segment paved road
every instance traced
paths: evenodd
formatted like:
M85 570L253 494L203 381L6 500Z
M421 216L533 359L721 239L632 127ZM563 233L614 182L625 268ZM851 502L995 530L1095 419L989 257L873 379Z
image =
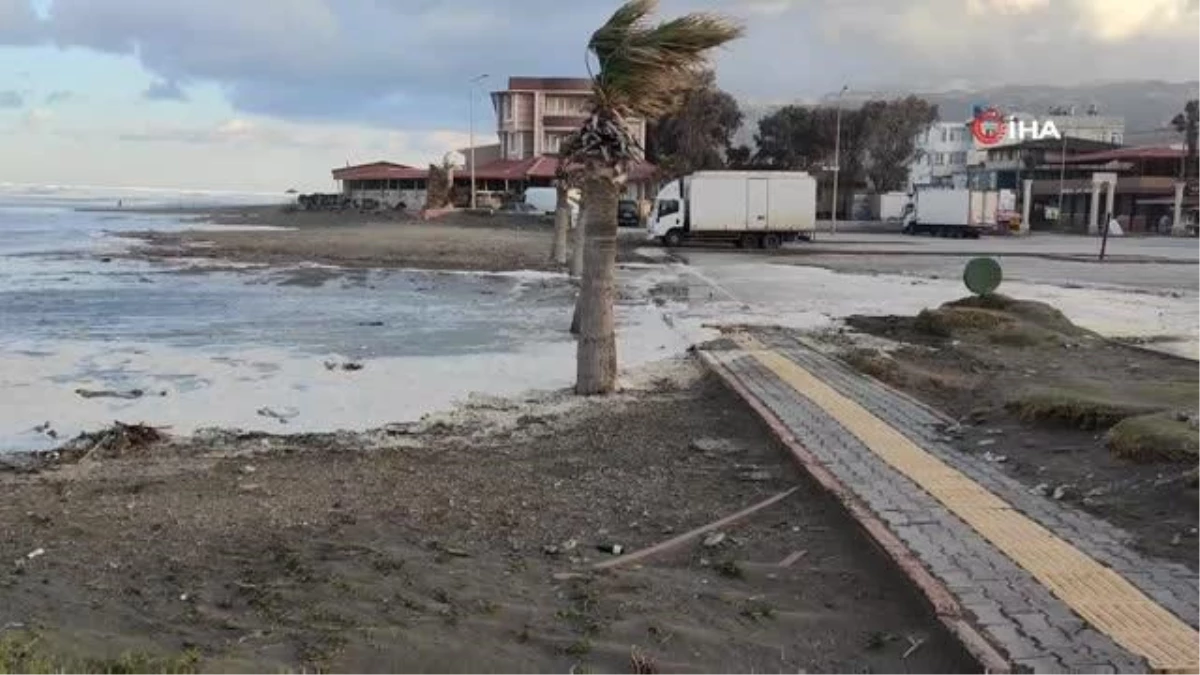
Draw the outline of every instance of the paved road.
M720 266L754 257L764 263L805 265L858 274L898 274L926 278L958 279L967 260L980 255L992 255L1002 263L1006 279L1070 287L1080 286L1114 288L1163 293L1200 291L1200 246L1196 240L1160 237L1111 239L1108 260L1102 263L1093 259L1099 246L1096 238L1056 235L1036 235L1026 238L985 238L977 240L959 240L861 232L833 235L819 233L817 241L791 245L778 252L752 252L720 247L678 249L677 257L699 267Z
M757 331L722 341L706 350L706 360L776 429L797 459L826 487L832 490L928 596L941 618L988 667L996 667L993 656L1035 672L1194 672L1197 666L1197 576L1184 566L1145 558L1126 546L1129 537L1118 529L1064 505L1033 494L979 456L959 453L940 439L949 420L910 399L807 348L784 331ZM980 646L979 636L996 649Z

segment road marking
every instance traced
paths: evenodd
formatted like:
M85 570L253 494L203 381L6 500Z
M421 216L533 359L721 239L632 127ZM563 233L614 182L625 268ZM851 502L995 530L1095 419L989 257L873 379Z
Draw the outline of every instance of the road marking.
M1095 628L1111 637L1120 646L1145 658L1156 672L1200 672L1200 633L1149 598L1128 581L1024 515L979 484L926 451L853 400L847 398L795 362L770 349L748 334L735 334L733 341L797 392L819 406L889 465L915 482L1045 586Z

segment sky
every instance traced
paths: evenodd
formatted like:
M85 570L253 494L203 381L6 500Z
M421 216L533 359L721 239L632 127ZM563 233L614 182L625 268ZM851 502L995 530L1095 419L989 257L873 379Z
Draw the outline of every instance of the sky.
M479 142L494 140L494 116L485 91L502 87L509 75L586 76L585 47L589 35L619 4L609 0L17 0L0 0L0 183L137 186L267 191L333 189L330 168L381 159L423 165L467 144L472 100ZM719 11L744 23L746 36L714 55L719 85L743 101L772 102L818 99L847 85L860 90L928 91L1012 84L1064 84L1123 79L1196 80L1200 45L1200 0L661 0L660 17L695 11ZM490 77L474 91L468 81L485 72Z

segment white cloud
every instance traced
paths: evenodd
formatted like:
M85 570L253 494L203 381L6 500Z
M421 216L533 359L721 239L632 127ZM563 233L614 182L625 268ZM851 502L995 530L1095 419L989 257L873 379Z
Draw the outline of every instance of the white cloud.
M387 160L420 166L439 160L445 152L467 144L467 134L449 130L429 132L374 129L362 126L288 122L259 116L236 116L214 124L193 126L152 124L114 130L62 128L63 120L52 126L50 112L36 108L27 113L21 125L3 138L5 149L25 158L19 167L0 164L0 180L64 184L116 184L171 188L203 188L238 190L329 189L331 169L351 163ZM121 157L119 164L112 163L112 157ZM490 140L485 136L478 136L482 143Z

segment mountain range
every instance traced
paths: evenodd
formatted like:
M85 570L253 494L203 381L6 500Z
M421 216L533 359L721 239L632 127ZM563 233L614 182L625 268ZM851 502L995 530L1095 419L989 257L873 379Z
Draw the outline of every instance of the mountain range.
M1123 117L1125 121L1125 143L1130 146L1180 142L1180 136L1169 127L1170 120L1182 110L1186 101L1198 97L1199 81L1173 83L1153 80L1099 82L1072 86L1008 85L972 90L957 89L943 92L914 94L938 106L940 119L949 121L969 119L974 105L985 104L1009 111L1021 111L1036 115L1047 113L1051 107L1074 107L1077 114L1083 114L1091 108L1099 115ZM742 126L735 136L735 143L753 146L753 137L759 121L788 103L747 103L740 103L744 117ZM914 92L898 91L859 91L849 90L841 97L840 106L857 107L867 100L901 98ZM838 100L832 94L815 101L794 101L799 105L838 105Z

